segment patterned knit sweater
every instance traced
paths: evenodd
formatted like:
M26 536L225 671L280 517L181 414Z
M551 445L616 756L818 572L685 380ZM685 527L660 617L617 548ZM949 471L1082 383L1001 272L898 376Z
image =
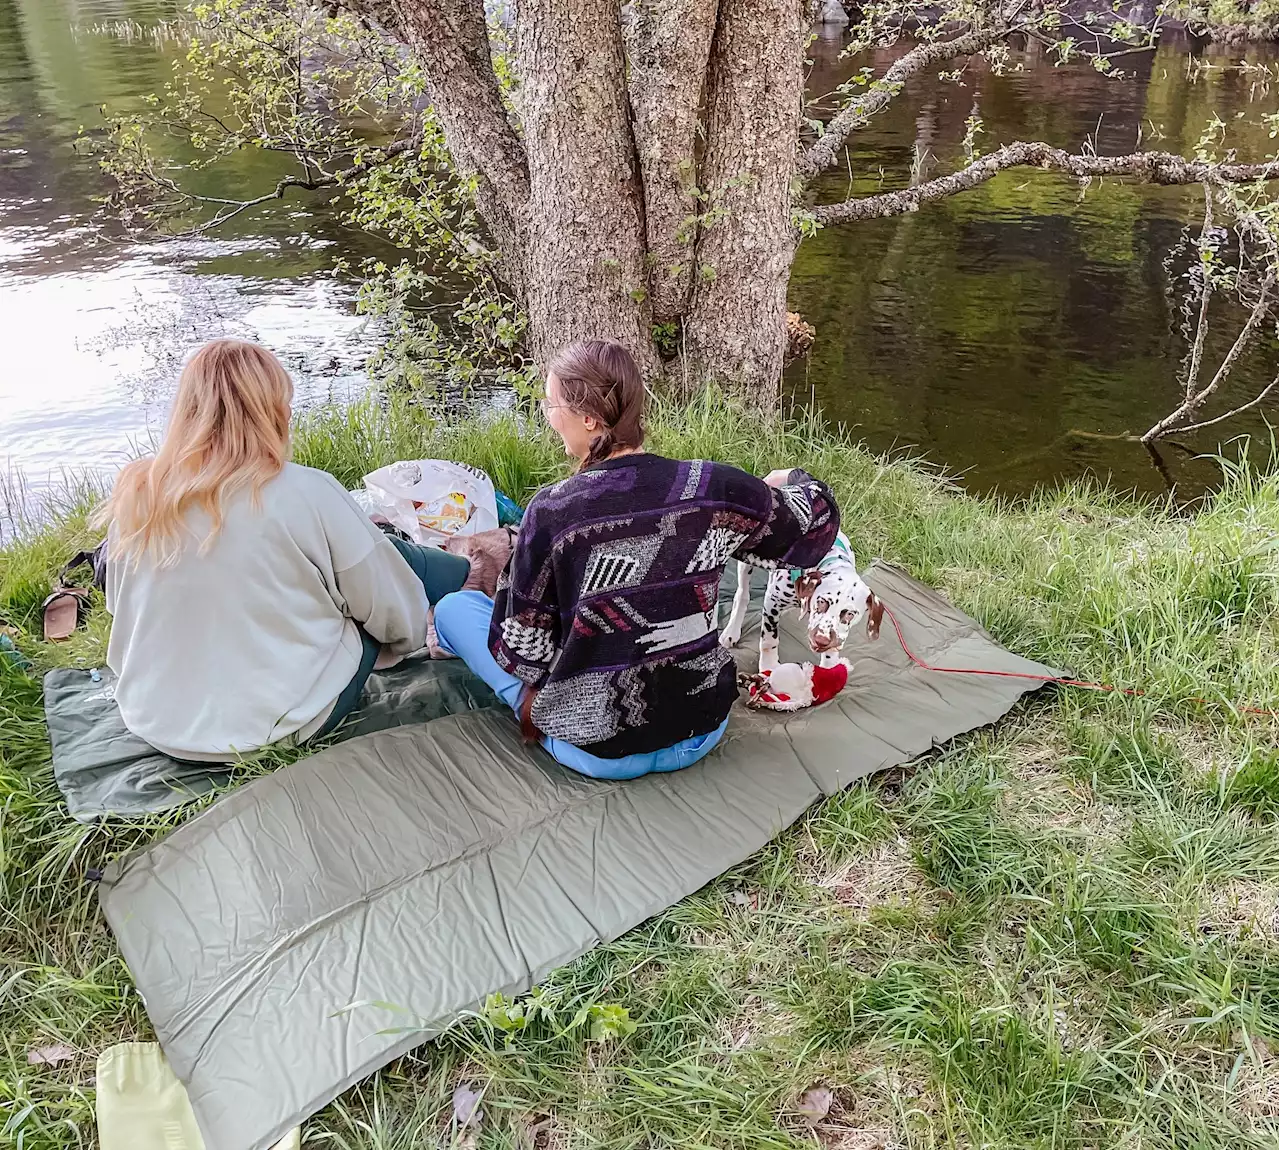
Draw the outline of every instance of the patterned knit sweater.
M738 692L733 657L718 644L717 605L720 579L728 561L737 557L763 567L812 567L827 553L839 528L839 514L828 488L797 468L780 489L733 467L706 461L675 461L646 453L606 460L539 492L528 506L511 560L498 585L489 645L499 664L538 691L531 718L541 731L606 759L654 751L715 729L726 718Z

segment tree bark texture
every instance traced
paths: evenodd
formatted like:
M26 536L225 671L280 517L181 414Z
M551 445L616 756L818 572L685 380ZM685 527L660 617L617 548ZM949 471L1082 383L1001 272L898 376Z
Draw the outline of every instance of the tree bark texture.
M428 81L428 94L445 133L446 142L462 177L477 179L477 203L501 252L504 274L517 292L523 289L526 263L524 249L525 225L523 215L529 192L529 177L522 143L506 112L492 64L482 0L353 0L352 7L370 16L415 49Z
M708 74L707 141L700 182L708 198L701 204L704 220L697 245L692 305L684 326L689 379L696 384L708 377L736 382L739 390L765 407L777 402L785 349L786 291L795 243L790 213L803 89L804 10L799 0L721 0Z
M481 0L342 0L414 46L459 170L478 179L477 205L501 251L505 275L527 312L530 350L540 366L564 343L587 337L612 337L631 349L648 379L665 374L653 337L653 321L683 320L683 355L667 372L695 384L714 379L767 406L777 400L786 345L785 298L794 246L790 209L803 88L803 31L809 20L802 0L638 0L627 35L628 70L617 0L520 0L516 12L517 131L508 116L492 69Z
M521 82L519 103L529 169L527 309L535 359L542 364L562 345L581 338L613 338L631 350L649 377L660 369L651 334L642 196L626 94L624 57L616 0L520 0L517 9L516 51Z
M697 134L705 76L716 19L717 0L634 0L634 15L627 29L628 83L645 203L651 308L655 321L666 321L684 314L692 280L692 258L696 236Z

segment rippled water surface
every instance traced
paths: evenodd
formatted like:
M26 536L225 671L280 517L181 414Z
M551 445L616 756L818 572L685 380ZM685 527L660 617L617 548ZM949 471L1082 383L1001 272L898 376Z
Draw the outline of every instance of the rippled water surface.
M18 474L34 490L78 467L108 474L163 425L166 406L182 358L200 341L222 333L260 339L282 354L295 374L301 403L357 395L364 387L362 365L376 337L354 313L354 287L334 279L330 266L346 238L323 203L288 202L212 240L136 243L102 218L97 200L108 188L95 160L77 153L74 142L82 126L99 124L97 109L104 101L121 108L164 83L176 47L93 28L110 21L155 19L175 14L172 5L113 3L109 0L0 0L0 344L4 350L0 397L0 476ZM230 173L246 189L273 178L273 169L258 162Z
M789 373L793 393L815 395L828 415L851 423L877 449L910 448L965 478L970 489L1023 493L1041 484L1090 472L1124 487L1159 493L1166 483L1141 446L1115 437L1144 431L1178 404L1183 292L1189 253L1184 247L1168 269L1169 252L1203 216L1202 192L1111 181L1086 188L1064 176L1020 169L909 215L828 229L802 246L792 278L791 305L818 328L812 355ZM1142 146L1190 154L1214 115L1227 123L1244 159L1262 159L1275 149L1264 128L1252 123L1275 104L1275 90L1249 101L1260 72L1226 68L1243 55L1212 48L1197 59L1171 39L1156 54L1125 59L1126 79L1107 79L1086 66L1052 67L1040 53L1013 53L1018 70L999 77L972 66L955 84L922 77L854 140L852 170L828 176L822 193L831 200L908 186L917 156L922 179L963 165L967 120L981 121L977 147L1037 138L1068 149L1120 155ZM1213 411L1227 411L1259 392L1276 372L1276 343L1273 338L1258 345ZM853 72L856 63L840 59L840 43L821 40L814 45L810 91L828 93ZM1215 480L1218 468L1174 448L1163 451L1167 468L1188 494ZM1267 458L1275 402L1213 431L1251 436ZM1205 364L1216 367L1243 317L1225 310L1216 314ZM1187 444L1202 452L1216 449L1219 440L1206 432ZM1274 53L1250 48L1248 60L1274 69Z
M1111 476L1118 485L1158 493L1165 484L1144 451L1117 435L1142 430L1176 403L1181 315L1166 256L1200 212L1199 192L1110 184L1083 190L1067 178L1018 171L913 215L830 229L803 244L793 275L792 306L818 329L812 355L789 371L789 389L855 429L872 447L920 453L976 489L1026 492L1039 484L1088 472ZM73 141L104 101L121 108L162 84L177 47L102 25L173 17L177 5L156 0L0 0L0 476L19 474L36 491L69 468L108 473L160 428L178 365L194 344L218 334L246 335L272 345L296 372L301 403L358 395L377 333L354 314L354 285L332 275L333 261L368 248L322 201L294 197L238 218L233 229L201 242L138 243L101 218L96 200L107 188L94 160L76 153ZM1000 77L972 67L956 83L923 76L855 141L852 169L826 178L824 199L889 189L942 172L962 161L966 121L981 119L980 147L1021 137L1118 153L1137 144L1189 150L1213 114L1232 125L1250 159L1267 154L1266 132L1237 126L1238 111L1255 117L1276 98L1250 105L1252 76L1223 68L1232 58L1212 52L1197 63L1172 41L1153 57L1128 61L1131 77L1108 81L1086 68L1053 69L1038 55L1014 56L1022 71ZM814 42L810 89L816 96L833 89L855 69L835 40ZM272 161L246 157L217 177L235 190L254 194L278 175ZM1227 401L1261 387L1276 361L1274 340L1244 363ZM1167 465L1185 492L1212 482L1214 467L1170 449ZM1269 443L1266 415L1259 411L1230 428ZM1274 57L1250 49L1250 60L1274 65ZM1190 446L1207 451L1218 441L1202 437Z

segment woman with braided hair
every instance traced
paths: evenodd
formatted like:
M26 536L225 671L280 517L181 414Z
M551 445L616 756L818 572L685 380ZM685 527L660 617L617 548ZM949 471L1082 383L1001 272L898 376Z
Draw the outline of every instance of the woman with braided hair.
M537 739L563 765L595 778L622 779L689 766L708 754L723 734L738 689L734 661L718 642L716 609L722 572L732 558L767 567L811 567L828 552L839 528L839 513L828 487L800 470L773 472L765 481L723 463L669 459L644 451L645 387L632 355L616 343L589 340L563 349L549 365L543 411L578 466L572 477L539 491L528 507L510 562L499 581L495 600L471 589L447 595L434 608L439 645L462 658L519 716L526 738Z

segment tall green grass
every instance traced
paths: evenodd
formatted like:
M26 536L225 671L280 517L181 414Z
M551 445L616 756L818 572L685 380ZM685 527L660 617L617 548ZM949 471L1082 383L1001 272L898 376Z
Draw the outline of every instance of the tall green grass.
M971 499L925 467L875 458L813 418L771 423L708 394L680 408L658 403L650 419L651 447L668 454L722 459L761 473L780 464L803 466L832 483L859 560L881 555L942 589L1008 646L1084 677L1144 691L1140 697L1049 689L1032 697L1001 724L824 802L746 864L607 947L550 976L543 988L544 1015L510 1033L497 1013L475 1019L355 1088L307 1125L308 1145L370 1150L428 1147L915 1147L1260 1147L1276 1145L1277 1014L1276 865L1277 762L1275 721L1236 706L1276 707L1276 476L1225 463L1222 489L1192 513L1132 500L1093 484L1072 484L1017 502ZM89 866L162 832L190 811L145 825L82 827L66 819L51 781L37 679L0 662L0 1144L40 1150L92 1144L92 1059L100 1047L150 1030L83 876ZM310 413L297 426L294 457L354 486L366 471L397 458L443 455L485 467L505 492L520 499L568 470L559 446L535 418L510 409L463 417L401 401ZM50 648L37 640L39 604L58 565L92 538L83 496L0 550L0 614L37 667L102 662L108 623L99 609L71 643ZM562 1025L581 1005L625 1006L636 1033L604 1045ZM450 1092L462 1080L484 1087L485 1121L477 1137L451 1122ZM83 1053L57 1067L28 1065L27 1050L63 1042ZM830 1108L815 1124L800 1100L815 1085L830 1089Z

